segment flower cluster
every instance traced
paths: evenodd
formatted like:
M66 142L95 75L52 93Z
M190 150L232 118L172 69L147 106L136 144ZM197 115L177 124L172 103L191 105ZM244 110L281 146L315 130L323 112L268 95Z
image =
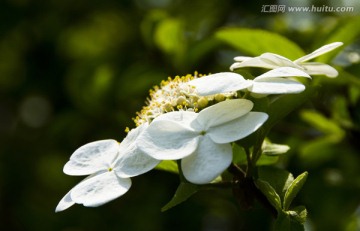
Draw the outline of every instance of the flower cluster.
M142 109L133 120L137 126L138 126L144 123L150 123L155 118L165 113L175 111L189 111L196 112L208 106L237 96L237 92L231 92L223 94L219 94L206 96L199 96L194 87L189 85L188 82L203 76L195 72L194 76L189 74L185 76L177 76L174 78L169 77L168 79L161 82L160 87L156 86L150 90L150 98L147 99L147 105L142 108Z
M76 203L91 207L99 206L119 197L128 191L131 185L130 178L147 172L154 168L163 160L179 160L180 173L189 182L195 184L204 184L211 183L225 171L233 161L232 143L242 139L257 131L267 120L269 116L264 112L251 111L255 103L245 98L249 93L258 96L265 96L271 94L286 94L302 92L305 88L304 84L298 81L297 77L311 78L310 75L323 75L334 78L338 73L334 68L326 64L307 61L332 50L343 44L337 42L322 47L305 56L293 61L279 55L268 53L263 54L257 57L235 57L235 63L229 68L232 70L244 67L260 67L270 70L252 79L245 79L242 75L232 72L217 73L206 76L190 75L172 78L162 82L160 86L150 91L150 98L134 120L137 127L129 132L124 140L120 143L114 140L101 140L86 144L75 151L64 167L64 173L71 175L88 175L85 179L72 188L63 198L56 208L57 212L68 208Z

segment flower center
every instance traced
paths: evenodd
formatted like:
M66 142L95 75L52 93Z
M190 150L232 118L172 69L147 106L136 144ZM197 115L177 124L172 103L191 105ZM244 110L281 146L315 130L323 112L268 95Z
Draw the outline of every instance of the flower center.
M109 167L108 170L110 172L114 169L111 167Z
M150 98L147 99L146 106L145 105L139 113L138 111L136 118L133 119L137 127L146 122L151 122L153 119L162 114L173 111L190 111L197 112L206 107L211 105L225 100L229 98L237 97L236 92L223 94L219 94L210 96L199 96L196 91L195 87L188 85L188 82L194 79L202 76L195 72L194 76L189 74L181 77L177 76L174 78L169 78L161 82L160 86L155 86L150 92Z

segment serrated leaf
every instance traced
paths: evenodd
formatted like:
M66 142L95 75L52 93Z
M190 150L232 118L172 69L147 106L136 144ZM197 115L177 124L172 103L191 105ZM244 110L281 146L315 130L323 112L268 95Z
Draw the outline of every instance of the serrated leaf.
M290 59L296 59L304 55L303 50L296 44L287 38L275 33L268 31L256 29L240 28L225 28L227 29L222 29L216 32L215 37L220 40L245 53L250 55L257 56L263 53L268 52L275 53L286 57ZM278 45L281 44L281 46Z
M275 189L278 194L283 200L286 191L294 179L293 175L289 172L285 170L277 168L270 166L262 166L258 168L258 178L267 182Z
M305 229L303 225L303 224L300 223L289 214L283 211L279 213L277 218L274 224L274 230L277 231L304 231Z
M302 224L304 224L306 220L307 216L307 211L305 207L303 206L298 206L296 207L292 210L291 211L287 211L288 214L294 219L298 222Z
M265 139L262 145L262 153L266 155L275 156L284 154L291 148L287 145L271 143L269 140Z
M161 210L163 212L185 201L189 198L199 190L199 186L190 183L186 183L182 182L177 189L173 197Z
M170 172L178 174L179 173L178 168L178 166L176 162L172 160L164 160L160 162L155 168L156 169Z
M258 179L255 183L256 185L265 196L273 207L278 211L281 211L281 201L280 197L275 190L268 182Z
M308 172L303 172L305 173L300 174L290 185L286 192L284 197L284 201L283 206L284 210L288 210L288 207L289 209L291 203L298 193L304 184L307 178L308 174Z

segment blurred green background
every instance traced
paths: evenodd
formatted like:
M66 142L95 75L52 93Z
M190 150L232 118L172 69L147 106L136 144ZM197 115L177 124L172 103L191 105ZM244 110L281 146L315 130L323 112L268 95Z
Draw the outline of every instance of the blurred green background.
M272 142L289 144L292 150L278 164L296 175L309 170L309 178L296 201L307 206L309 213L308 230L360 230L360 66L360 1L310 1L290 1L190 0L86 0L71 1L67 0L33 1L27 0L3 0L0 4L0 230L56 230L71 231L94 230L156 231L179 230L220 231L251 230L271 230L272 217L260 207L246 212L240 210L231 195L231 190L199 192L187 202L162 214L159 209L170 200L179 182L178 177L170 173L153 171L133 179L133 187L123 197L98 208L87 208L77 205L55 215L54 210L59 200L83 177L71 177L62 173L62 168L74 150L91 141L109 138L120 140L125 136L125 127L134 127L132 119L144 104L150 88L169 76L184 75L196 71L207 74L228 70L235 55L253 55L215 36L218 31L228 27L264 29L282 35L297 44L307 53L329 42L342 40L345 44L340 54L327 60L341 71L337 79L319 78L321 89L312 99L276 126L270 136ZM291 6L353 6L355 11L334 13L324 12L261 12L264 5L280 5ZM254 41L245 41L251 46L256 46L257 37ZM280 43L273 49L282 49ZM233 43L241 43L234 38Z

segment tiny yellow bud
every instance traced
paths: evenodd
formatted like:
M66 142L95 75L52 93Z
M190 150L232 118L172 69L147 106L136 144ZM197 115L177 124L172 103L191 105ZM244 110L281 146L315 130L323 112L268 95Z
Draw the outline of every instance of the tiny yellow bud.
M177 105L182 105L186 104L186 98L183 96L181 96L177 98L177 103L176 101Z
M205 108L208 104L208 99L204 97L200 97L198 101L197 102L199 108Z
M221 94L216 94L214 98L215 98L216 101L221 102L219 101L224 101L225 100L225 96Z

